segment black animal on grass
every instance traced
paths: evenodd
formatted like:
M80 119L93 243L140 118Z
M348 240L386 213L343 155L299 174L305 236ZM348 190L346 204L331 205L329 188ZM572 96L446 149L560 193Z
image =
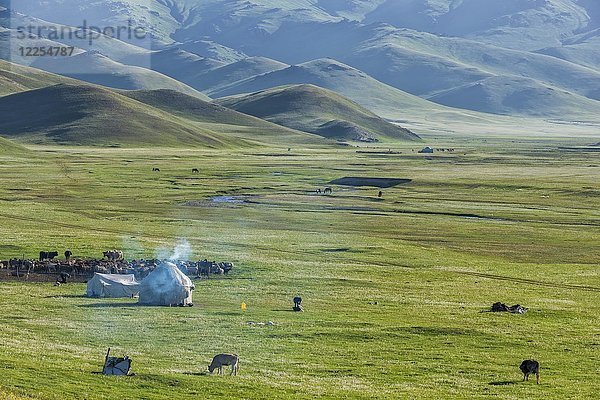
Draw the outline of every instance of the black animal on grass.
M155 167L151 170L154 172L160 172L160 169Z
M68 279L72 277L71 276L69 273L63 271L59 274L59 278L57 278L57 282L64 284L68 283Z
M65 260L69 261L73 254L70 250L67 250L64 252Z
M303 311L302 304L302 298L299 296L297 296L293 298L294 304L293 310L297 312L302 311Z
M199 173L199 169L195 168L193 168L192 171L192 173Z
M383 197L383 192L381 191L378 192L378 197L381 198Z
M40 251L39 256L39 261L42 261L51 260L58 256L58 252L54 251L48 252L44 251Z
M523 381L528 381L529 375L531 374L535 374L536 376L536 383L539 384L539 374L540 366L539 362L538 362L534 360L525 360L521 363L520 368L524 375Z
M323 193L327 195L328 193L329 195L332 194L333 191L331 187L326 187L323 192Z

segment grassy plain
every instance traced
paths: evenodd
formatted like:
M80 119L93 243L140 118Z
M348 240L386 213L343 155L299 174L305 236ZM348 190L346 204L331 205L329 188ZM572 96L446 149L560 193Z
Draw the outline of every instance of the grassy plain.
M394 146L401 154L357 153L355 148L203 151L161 149L37 148L34 156L0 156L0 258L33 257L42 249L72 250L78 256L98 257L103 249L123 248L128 258L150 257L186 238L194 249L192 257L233 261L236 267L228 279L197 281L194 308L141 308L132 300L103 300L83 298L84 286L12 282L0 282L1 398L90 399L241 398L245 399L370 398L385 399L420 398L585 399L597 397L600 348L600 216L599 153L560 152L561 139L510 140L469 138L435 145L458 149L453 154L439 153L430 160L412 151L417 145ZM408 178L413 182L384 190L383 198L377 198L378 188L334 187L333 196L319 196L313 191L334 179L350 176ZM108 346L133 358L134 377L118 378L97 375ZM241 376L234 378L202 375L212 355L225 351L241 354ZM542 363L542 385L521 382L519 363L533 357ZM531 308L526 315L480 313L496 300ZM292 296L303 296L306 313L290 313ZM212 197L228 195L245 202L214 202ZM247 321L274 322L275 326L249 326ZM240 311L240 302L248 303L246 314Z

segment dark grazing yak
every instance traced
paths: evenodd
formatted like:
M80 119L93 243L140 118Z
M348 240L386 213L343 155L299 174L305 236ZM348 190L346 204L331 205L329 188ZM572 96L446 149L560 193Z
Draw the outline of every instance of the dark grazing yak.
M529 375L531 374L535 374L536 376L536 383L539 384L539 375L540 365L538 361L532 360L525 360L521 363L520 368L524 375L523 381L528 381Z
M58 256L59 253L55 251L49 251L51 252L44 251L40 251L39 256L39 261L42 261L51 260Z

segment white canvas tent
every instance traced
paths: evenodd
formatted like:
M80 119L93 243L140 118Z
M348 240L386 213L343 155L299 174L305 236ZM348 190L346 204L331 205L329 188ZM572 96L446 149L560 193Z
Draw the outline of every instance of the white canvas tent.
M161 264L143 280L140 286L139 303L144 305L163 306L192 305L192 293L194 286L190 278L178 269L176 265L168 262Z
M132 274L125 275L115 274L105 274L95 273L92 279L88 280L86 296L91 297L114 298L125 297L131 297L137 295L139 292L140 283L135 280L135 276Z

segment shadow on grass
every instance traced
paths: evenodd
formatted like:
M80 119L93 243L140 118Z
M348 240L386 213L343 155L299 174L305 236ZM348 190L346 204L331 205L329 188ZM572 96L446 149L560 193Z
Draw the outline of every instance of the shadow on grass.
M113 308L134 307L138 307L139 305L138 303L124 302L109 302L105 303L96 303L90 304L78 305L78 307L87 308Z
M44 296L44 298L85 298L88 296L84 295L69 294L66 294L62 295L54 295Z
M496 386L505 386L517 384L521 381L492 381L494 382L490 382L489 385Z
M184 375L201 376L208 376L211 374L207 371L203 371L201 372L183 372Z

